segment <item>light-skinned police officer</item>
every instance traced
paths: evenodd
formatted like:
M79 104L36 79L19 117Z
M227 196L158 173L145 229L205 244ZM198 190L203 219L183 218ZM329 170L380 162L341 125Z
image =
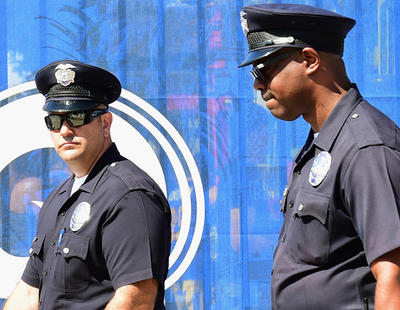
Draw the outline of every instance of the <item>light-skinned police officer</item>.
M44 108L48 113L45 120L56 151L72 171L73 175L52 192L45 201L39 216L37 234L32 243L29 260L21 280L5 305L4 309L108 309L164 309L164 282L167 276L170 247L170 208L161 190L151 178L134 164L120 155L110 136L112 115L108 110L108 105L118 99L122 87L116 77L103 69L72 60L66 60L49 64L38 72L35 79L38 90L46 97Z

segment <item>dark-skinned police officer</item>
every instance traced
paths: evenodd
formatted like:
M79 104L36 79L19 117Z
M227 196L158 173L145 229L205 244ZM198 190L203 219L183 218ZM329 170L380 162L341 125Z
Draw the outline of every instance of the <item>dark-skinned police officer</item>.
M356 86L349 81L342 58L345 37L355 24L354 20L335 13L306 5L288 4L260 4L244 7L241 12L241 24L248 42L249 52L240 67L251 65L255 89L260 92L267 108L278 119L292 121L302 116L311 128L305 144L296 157L281 203L284 221L274 256L271 284L272 310L343 310L374 309L379 310L400 309L400 131L393 121L364 100Z
M53 62L41 69L35 77L37 88L46 97L44 109L48 114L45 118L56 151L69 167L74 174L50 194L43 205L39 216L37 234L33 241L27 266L17 287L5 304L4 309L44 309L48 310L61 309L164 309L164 282L167 276L170 247L170 223L171 217L169 205L161 190L151 178L134 164L120 155L116 146L111 140L110 131L112 116L107 107L120 97L121 85L117 78L103 69L72 60Z

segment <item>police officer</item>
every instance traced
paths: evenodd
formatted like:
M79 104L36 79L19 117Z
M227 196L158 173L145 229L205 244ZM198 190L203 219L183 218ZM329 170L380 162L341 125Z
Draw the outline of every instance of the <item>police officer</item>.
M49 114L44 118L56 150L74 174L50 194L44 203L39 216L37 234L29 251L30 257L21 280L5 305L4 309L139 309L164 309L164 283L167 273L170 248L170 208L161 190L151 178L134 164L120 155L110 136L112 117L107 106L119 98L122 86L116 77L103 69L72 60L53 62L41 69L35 77L37 88L46 97L44 109Z
M281 204L284 222L275 252L271 280L272 309L295 310L400 309L400 144L400 132L398 127L387 117L363 99L355 84L349 81L342 58L344 39L356 22L352 19L311 6L291 4L260 4L244 7L241 12L241 23L249 45L249 53L240 66L252 65L254 88L260 92L267 108L278 119L292 121L301 116L311 125L310 132L305 144L296 157Z

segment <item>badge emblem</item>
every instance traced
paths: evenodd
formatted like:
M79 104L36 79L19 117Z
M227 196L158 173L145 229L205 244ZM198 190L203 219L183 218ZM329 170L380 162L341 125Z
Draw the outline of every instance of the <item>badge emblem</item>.
M91 209L91 205L87 202L82 202L78 204L78 205L75 209L72 215L70 222L70 228L73 232L77 231L88 221L90 214Z
M331 156L328 152L324 151L320 153L319 153L316 158L315 158L310 171L309 178L309 182L313 187L317 186L323 181L329 170L331 165Z
M247 19L243 17L247 14L247 13L243 11L240 12L241 26L246 37L249 31Z
M63 86L67 86L74 82L75 74L76 73L70 69L74 68L76 67L70 64L60 64L54 69L56 69L55 76L57 80L57 83L61 84Z

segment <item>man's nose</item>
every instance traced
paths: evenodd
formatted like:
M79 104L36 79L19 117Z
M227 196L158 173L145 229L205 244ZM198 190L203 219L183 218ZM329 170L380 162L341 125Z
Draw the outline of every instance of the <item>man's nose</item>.
M258 79L254 79L254 81L253 85L254 89L260 91L265 90L266 87L265 82L262 81Z
M71 127L67 122L68 121L62 120L62 124L60 130L60 135L65 136L66 136L70 135L73 131Z

